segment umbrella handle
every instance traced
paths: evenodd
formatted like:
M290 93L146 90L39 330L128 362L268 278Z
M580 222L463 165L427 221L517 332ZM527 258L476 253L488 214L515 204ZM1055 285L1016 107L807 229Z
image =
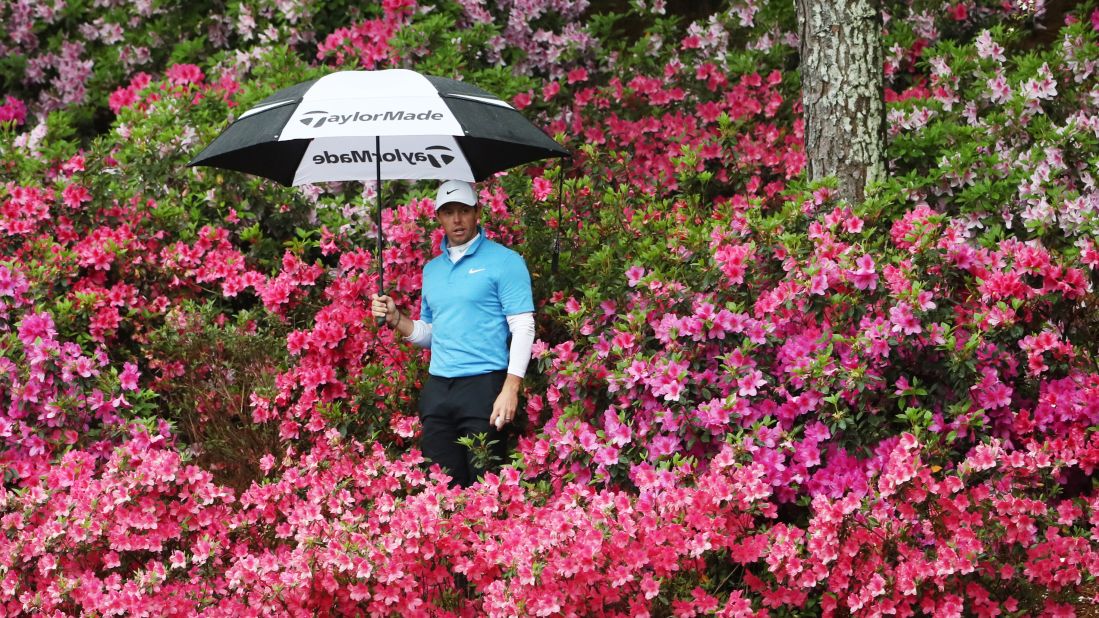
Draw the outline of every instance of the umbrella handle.
M382 278L383 275L381 261L379 258L379 273L377 291L378 296L384 295L384 288ZM377 326L381 326L386 323L386 316L375 316L375 321ZM381 254L379 246L379 256Z
M384 295L384 289L382 277L383 273L380 256L378 261L379 265L379 272L377 288L377 295L380 296ZM375 321L377 326L380 327L386 323L387 317L385 316L375 316ZM381 255L380 245L379 247L378 255Z

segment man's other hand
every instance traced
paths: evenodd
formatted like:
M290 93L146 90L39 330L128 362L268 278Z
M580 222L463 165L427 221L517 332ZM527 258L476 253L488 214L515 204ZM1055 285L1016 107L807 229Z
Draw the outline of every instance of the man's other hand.
M508 374L501 392L495 400L489 422L499 430L506 424L513 422L518 408L518 397L521 378L512 374Z

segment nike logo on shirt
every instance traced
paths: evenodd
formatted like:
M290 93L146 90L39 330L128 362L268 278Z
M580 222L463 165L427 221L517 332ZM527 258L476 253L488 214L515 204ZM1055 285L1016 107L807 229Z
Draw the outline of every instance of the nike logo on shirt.
M487 269L484 268L474 269L475 268L470 268L468 272L468 274L472 275L483 271Z

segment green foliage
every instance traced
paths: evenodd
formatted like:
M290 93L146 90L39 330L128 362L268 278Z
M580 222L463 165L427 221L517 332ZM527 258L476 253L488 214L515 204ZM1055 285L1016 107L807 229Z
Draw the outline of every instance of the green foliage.
M251 417L251 397L273 397L275 375L285 369L288 360L285 348L286 327L261 312L240 311L228 322L213 302L204 304L184 303L167 320L165 325L151 334L147 354L156 360L162 377L157 387L160 403L157 413L175 427L179 437L196 455L196 461L213 472L220 482L242 491L260 477L259 461L265 454L279 455L284 447L273 424L254 423Z
M500 65L490 62L486 52L491 48L491 40L500 35L500 22L466 24L461 29L462 37L453 36L461 19L461 7L451 3L443 3L410 27L401 29L391 42L399 57L407 58L417 71L427 74L460 79L473 83L507 100L542 83L533 76L512 70L507 59Z
M474 466L480 469L487 470L493 469L504 463L498 454L497 446L499 442L498 440L490 440L487 433L480 433L470 436L463 436L458 439L458 443L463 446L469 451Z

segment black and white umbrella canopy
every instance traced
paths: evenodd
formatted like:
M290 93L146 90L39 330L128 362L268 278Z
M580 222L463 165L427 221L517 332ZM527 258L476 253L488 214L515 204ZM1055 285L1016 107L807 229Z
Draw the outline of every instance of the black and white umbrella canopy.
M266 177L288 186L328 181L407 179L457 179L476 182L508 168L544 158L568 157L570 153L525 118L508 103L476 86L452 79L424 75L409 70L395 69L378 71L343 71L284 88L245 112L188 164L230 169Z

